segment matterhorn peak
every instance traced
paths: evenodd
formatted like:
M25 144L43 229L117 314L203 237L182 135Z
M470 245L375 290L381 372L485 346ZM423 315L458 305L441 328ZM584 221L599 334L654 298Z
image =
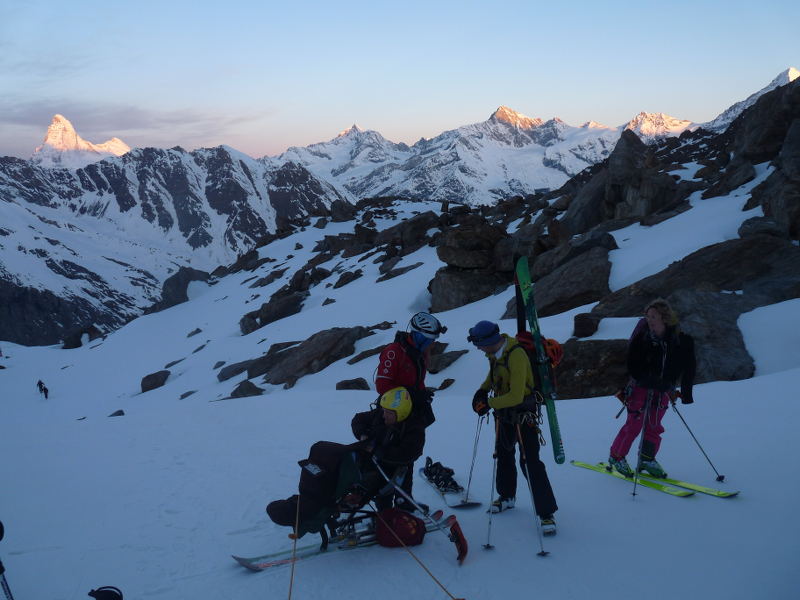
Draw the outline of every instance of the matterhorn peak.
M59 150L68 150L81 149L80 146L87 143L80 138L69 120L59 113L53 116L50 126L49 126L42 146L38 147L34 152L39 152L46 146Z
M130 147L117 137L112 138L101 144L94 144L85 140L78 135L71 122L61 114L54 114L42 145L36 148L31 159L34 163L44 167L79 168L91 163L113 156L120 156L130 151Z
M490 116L489 120L493 121L506 123L515 127L523 129L528 129L538 127L543 123L542 119L536 118L532 118L517 112L506 106L501 106Z

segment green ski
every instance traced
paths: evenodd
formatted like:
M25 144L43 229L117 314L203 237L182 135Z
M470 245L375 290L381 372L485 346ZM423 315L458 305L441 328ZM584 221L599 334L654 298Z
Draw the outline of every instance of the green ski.
M546 408L551 440L555 462L561 465L565 460L565 452L555 407L556 394L553 382L551 366L549 359L545 352L534 300L533 285L530 275L527 257L523 256L516 261L516 275L517 289L522 299L526 316L534 343L536 379L539 381Z
M640 483L645 479L668 484L695 491L712 496L724 498L733 497L739 494L739 491L729 491L721 490L683 481L670 478L655 478L646 473L640 473Z
M692 496L695 491L660 483L656 481L640 477L637 484L675 496L682 497ZM595 471L599 473L604 473L626 481L633 482L633 478L628 478L614 470L608 470L603 462L596 465L573 460L570 463L576 466Z

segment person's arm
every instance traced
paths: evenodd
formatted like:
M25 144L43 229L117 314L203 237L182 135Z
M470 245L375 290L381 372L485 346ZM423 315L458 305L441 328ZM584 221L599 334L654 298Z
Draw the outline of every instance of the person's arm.
M370 438L372 434L372 424L374 420L374 411L359 412L354 416L351 422L351 429L356 439L361 440Z
M406 424L403 434L397 442L384 447L381 450L380 460L387 463L400 465L414 463L422 454L425 442L425 428L415 417L413 421Z
M509 373L509 392L505 394L489 399L490 408L501 409L512 407L522 403L526 393L526 386L527 372L530 368L530 362L524 350L520 348L520 352L513 349L509 355L508 365Z

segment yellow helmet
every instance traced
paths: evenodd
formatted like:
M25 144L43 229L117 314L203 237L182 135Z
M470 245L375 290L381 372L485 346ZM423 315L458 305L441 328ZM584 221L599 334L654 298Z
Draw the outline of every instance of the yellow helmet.
M396 387L384 393L380 398L379 405L383 408L395 411L397 415L397 421L401 422L407 418L410 414L412 409L412 403L410 395L405 387Z

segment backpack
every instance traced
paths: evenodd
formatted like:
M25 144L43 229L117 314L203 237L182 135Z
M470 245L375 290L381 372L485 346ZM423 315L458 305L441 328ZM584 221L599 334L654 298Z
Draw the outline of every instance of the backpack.
M425 388L420 389L415 387L406 387L411 397L412 401L413 411L420 416L426 428L435 422L436 418L432 408L433 394ZM415 385L419 382L422 377L422 370L424 369L422 353L416 348L408 343L406 334L398 332L395 338L395 342L400 344L409 358L415 365L417 374Z
M87 595L98 600L123 600L122 592L117 588L113 586L104 586L90 591Z
M325 441L319 441L311 446L308 458L298 462L301 468L300 482L298 487L299 495L294 495L286 499L273 501L267 507L267 512L271 520L279 525L294 527L296 521L299 517L298 538L310 532L321 532L328 521L337 510L338 501L362 480L357 444L347 445ZM300 504L298 514L298 500Z
M541 379L538 375L538 360L535 345L532 334L527 331L517 332L516 339L519 345L524 349L528 356L534 375L535 390L541 392ZM564 355L562 346L556 340L548 338L542 338L542 342L543 348L547 357L547 366L554 389L557 389L557 383L554 370L562 360Z
M388 508L376 513L376 538L379 545L387 547L412 546L422 544L426 531L426 526L424 521L412 514L397 508Z

